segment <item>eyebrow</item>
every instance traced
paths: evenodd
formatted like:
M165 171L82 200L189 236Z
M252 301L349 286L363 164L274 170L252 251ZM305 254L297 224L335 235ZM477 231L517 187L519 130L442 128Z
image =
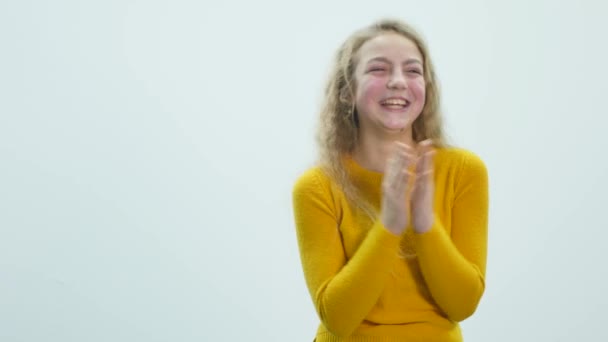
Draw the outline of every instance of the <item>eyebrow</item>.
M376 57L371 59L365 64L371 64L369 63L380 61L380 62L384 62L390 64L391 64L391 61L388 59L384 57ZM405 61L402 63L407 65L412 64L418 64L422 66L422 62L419 59L415 58L410 58Z

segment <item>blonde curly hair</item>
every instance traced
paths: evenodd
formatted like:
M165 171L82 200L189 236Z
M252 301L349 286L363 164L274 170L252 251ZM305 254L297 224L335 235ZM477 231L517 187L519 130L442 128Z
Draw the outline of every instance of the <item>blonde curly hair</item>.
M443 131L442 119L440 111L440 95L433 65L427 47L420 34L411 26L401 21L392 19L383 19L352 34L342 45L337 52L335 60L329 76L320 112L320 119L316 138L319 148L319 165L326 174L331 177L350 202L373 218L378 214L375 209L361 198L356 187L351 180L344 164L344 157L351 156L358 142L358 116L354 101L356 84L354 72L356 68L356 54L365 42L383 33L396 33L401 35L415 43L423 57L424 75L426 87L426 101L421 113L417 119L412 123L413 138L416 143L431 138L437 148L448 146Z

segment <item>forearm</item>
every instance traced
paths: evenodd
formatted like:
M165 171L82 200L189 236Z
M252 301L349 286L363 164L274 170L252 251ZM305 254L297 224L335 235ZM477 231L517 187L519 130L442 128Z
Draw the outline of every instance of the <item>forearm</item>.
M449 318L455 321L461 321L473 314L481 298L485 288L485 281L483 272L472 262L466 259L454 244L440 222L435 221L431 229L425 233L416 235L416 243L420 267L430 292L434 300ZM483 246L478 247L486 250Z
M372 228L365 239L350 260L335 275L324 280L313 295L315 306L322 322L333 334L344 337L350 335L361 323L376 303L385 286L385 284L398 257L398 251L400 237L389 232L381 224L377 223Z

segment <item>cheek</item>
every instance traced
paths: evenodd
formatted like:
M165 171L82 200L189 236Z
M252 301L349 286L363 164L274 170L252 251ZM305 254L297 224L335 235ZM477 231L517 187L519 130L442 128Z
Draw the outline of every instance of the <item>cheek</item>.
M378 78L370 78L363 80L360 84L358 94L358 100L365 103L376 102L381 96L385 89L385 83L382 79Z
M425 99L426 87L424 80L416 80L410 84L410 88L412 92L419 99Z

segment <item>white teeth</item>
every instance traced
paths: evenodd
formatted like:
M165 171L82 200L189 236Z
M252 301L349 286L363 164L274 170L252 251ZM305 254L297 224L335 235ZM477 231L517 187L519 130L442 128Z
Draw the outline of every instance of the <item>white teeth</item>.
M404 100L398 99L389 99L381 102L384 105L393 105L406 106L408 103L409 102Z

